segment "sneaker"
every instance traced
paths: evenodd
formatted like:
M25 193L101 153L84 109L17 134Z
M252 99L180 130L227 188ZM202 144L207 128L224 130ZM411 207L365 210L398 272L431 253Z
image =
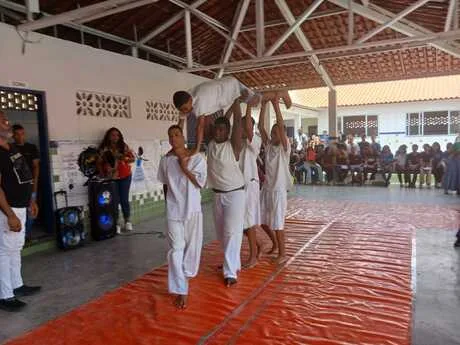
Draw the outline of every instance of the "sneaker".
M126 222L125 225L125 230L128 231L133 231L133 227L131 222Z
M19 311L25 307L26 303L19 300L15 297L11 297L13 298L4 299L0 299L0 309L2 309L9 312L15 312Z
M32 286L22 285L22 286L13 290L13 292L16 298L17 297L30 296L39 293L41 290L41 286Z
M460 247L460 238L458 238L454 244L454 247Z
M122 226L118 225L116 227L116 232L117 234L121 234L121 227Z

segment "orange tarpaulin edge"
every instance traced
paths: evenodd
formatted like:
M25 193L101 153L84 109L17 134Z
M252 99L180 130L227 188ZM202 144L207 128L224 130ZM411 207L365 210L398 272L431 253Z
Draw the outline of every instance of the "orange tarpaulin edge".
M199 276L191 281L189 307L183 311L178 311L173 307L171 298L167 293L167 267L163 266L120 288L115 290L8 343L12 345L27 344L41 345L156 344L403 344L410 344L412 306L411 277L411 251L413 227L395 228L347 222L345 210L329 222L319 221L307 222L301 214L308 203L298 201L289 211L291 216L286 225L288 263L283 267L276 267L266 258L254 268L241 272L237 286L224 288L221 272L217 268L223 259L218 243L214 242L204 248Z

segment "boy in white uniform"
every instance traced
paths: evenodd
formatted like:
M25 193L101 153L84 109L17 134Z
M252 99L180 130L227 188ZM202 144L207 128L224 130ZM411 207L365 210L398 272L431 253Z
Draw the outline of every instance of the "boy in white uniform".
M251 108L248 104L246 111L246 115L243 119L243 147L240 156L239 164L243 174L245 182L246 208L244 222L244 233L248 238L250 255L247 262L242 266L245 268L250 268L256 265L258 256L258 250L256 234L258 228L260 228L261 221L260 212L260 197L259 180L257 162L258 155L259 155L262 143L260 136L254 134L254 120L251 115Z
M178 124L182 127L186 117L187 119L187 124L196 126L196 146L195 150L198 151L205 137L205 131L208 132L213 121L212 117L206 116L227 108L234 102L237 98L246 103L253 106L259 104L262 98L273 98L274 92L266 92L263 97L255 93L233 77L226 77L216 80L207 81L196 86L188 92L184 91L178 91L173 96L173 102L175 106L181 113L181 120ZM292 102L287 92L277 94L284 99L287 109L291 106Z
M188 279L194 277L198 273L203 237L203 227L200 189L206 184L207 170L206 162L201 154L191 154L185 147L185 141L182 130L179 126L175 125L168 129L169 142L172 147L171 151L161 159L158 172L158 180L167 186L168 193L166 199L168 231L167 235L170 247L168 254L168 288L170 293L176 295L174 303L178 309L182 309L186 307L188 291Z
M208 185L215 192L214 205L215 226L218 240L222 243L224 254L223 272L225 285L229 287L237 282L237 273L241 269L240 254L243 231L245 207L244 178L238 163L242 147L242 136L241 111L238 98L232 105L233 117L233 128L230 140L230 120L225 117L217 118L214 124L214 137L210 142L208 148Z
M289 164L291 148L287 137L285 131L284 123L277 98L274 98L272 102L276 115L276 121L271 130L271 138L269 138L264 126L265 118L266 102L263 101L261 111L258 127L261 134L263 143L265 150L265 180L262 188L261 199L262 226L273 241L272 253L278 250L278 255L274 262L280 264L286 261L284 227L285 216L287 207L287 192L292 186L292 178L289 171Z

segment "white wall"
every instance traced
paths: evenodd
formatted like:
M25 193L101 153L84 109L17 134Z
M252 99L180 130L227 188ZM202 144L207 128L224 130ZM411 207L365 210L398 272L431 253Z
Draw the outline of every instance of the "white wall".
M337 116L368 115L379 115L379 141L383 144L389 145L394 152L400 145L404 144L408 145L417 144L420 146L426 143L432 144L435 140L440 143L443 149L448 142L454 141L456 135L426 136L406 136L406 114L412 112L435 111L460 110L460 99L448 100L430 101L372 105L368 105L349 107L339 107L337 110ZM319 132L328 129L327 109L321 108L318 122Z
M28 89L44 91L46 95L47 114L50 139L57 142L57 154L52 155L52 174L55 180L54 189L59 190L63 189L69 192L70 203L74 205L85 205L87 201L87 189L82 185L86 180L78 170L77 161L78 155L86 146L99 144L106 129L115 126L121 130L128 144L136 151L140 145L144 148L146 161L144 163L145 179L133 182L132 194L146 195L149 193L158 199L162 198L161 186L156 178L156 174L160 158L167 148L160 140L167 139L166 130L173 122L147 119L146 104L148 100L172 103L172 92L182 89L188 89L206 79L189 74L180 73L173 69L138 59L34 33L29 35L29 39L37 43L27 44L25 55L22 54L22 41L14 27L0 23L0 86L12 86L12 82L26 83ZM121 95L130 97L132 118L115 118L77 115L76 90L83 90L107 94ZM73 189L68 188L70 184L74 185Z
M100 138L104 131L113 126L119 127L127 138L140 140L156 138L166 138L166 129L172 123L165 121L146 120L146 100L172 102L172 94L179 89L187 89L206 79L189 74L180 73L170 68L134 58L34 33L30 34L29 39L38 43L27 44L25 55L21 55L22 41L13 27L0 23L0 86L11 86L11 82L16 81L26 83L29 89L45 91L46 97L50 139L55 140L69 139L76 140L84 140ZM76 90L94 91L109 94L130 96L132 119L108 118L76 115Z

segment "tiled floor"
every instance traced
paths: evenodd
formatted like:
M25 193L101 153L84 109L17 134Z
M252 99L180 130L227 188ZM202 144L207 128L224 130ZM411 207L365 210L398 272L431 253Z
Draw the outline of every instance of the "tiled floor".
M134 233L101 242L94 242L77 250L66 252L51 251L28 256L23 261L23 277L28 284L42 284L43 291L40 295L24 299L30 303L24 312L15 314L0 313L0 341L19 335L82 304L143 274L164 263L167 249L166 239L160 235L166 226L162 216L137 226ZM460 322L458 317L460 308L460 250L453 249L454 230L443 230L431 227L417 231L417 288L416 292L413 343L419 345L441 345L460 344ZM295 196L311 200L347 200L360 203L380 203L384 209L387 204L417 203L418 204L456 206L460 205L460 198L453 196L444 196L441 191L429 190L408 190L393 186L389 189L376 187L309 187L301 186L291 193ZM211 205L205 204L205 242L213 241L214 237Z

